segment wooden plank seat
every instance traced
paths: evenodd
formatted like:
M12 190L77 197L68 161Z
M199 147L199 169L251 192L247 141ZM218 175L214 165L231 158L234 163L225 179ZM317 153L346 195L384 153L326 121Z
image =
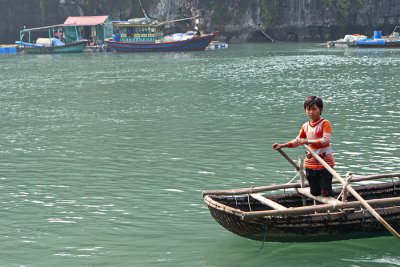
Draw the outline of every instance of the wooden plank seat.
M326 204L334 205L335 206L339 204L343 204L344 202L341 201L336 199L337 198L329 197L315 196L310 193L310 188L296 188L296 191L300 194L309 198L325 204Z
M255 194L250 194L251 197L257 200L263 204L264 204L276 210L286 210L287 208L283 206L272 200L265 197L260 194L257 194L253 193Z

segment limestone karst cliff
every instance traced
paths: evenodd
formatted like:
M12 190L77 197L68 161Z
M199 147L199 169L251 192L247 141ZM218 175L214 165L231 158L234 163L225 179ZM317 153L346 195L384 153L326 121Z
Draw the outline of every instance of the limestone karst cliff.
M201 22L204 30L216 30L220 32L219 38L228 41L269 41L258 29L258 25L270 35L281 41L323 41L337 38L348 33L361 33L369 35L376 29L383 30L384 34L389 33L396 25L400 25L400 1L391 0L252 0L140 0L149 15L164 21L191 16L193 12L201 16ZM35 27L62 23L68 16L91 15L101 15L108 14L113 20L122 20L142 16L141 7L138 0L0 0L1 7L0 12L0 43L11 43L18 38L19 31L23 26ZM192 22L169 23L169 31L182 30L192 27Z

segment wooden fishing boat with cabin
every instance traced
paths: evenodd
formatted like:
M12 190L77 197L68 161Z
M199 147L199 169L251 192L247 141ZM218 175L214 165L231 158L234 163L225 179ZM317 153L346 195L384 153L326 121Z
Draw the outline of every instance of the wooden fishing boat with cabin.
M52 38L45 42L50 44L46 45L40 42L33 44L32 43L18 42L18 44L20 51L30 54L47 54L70 53L77 53L81 52L85 49L87 42L85 41L80 41L68 44L60 45L54 45L54 39Z
M20 40L15 42L15 43L20 51L31 54L45 54L68 53L74 53L83 52L87 44L87 40L73 39L67 37L66 39L64 38L65 30L62 30L67 26L74 27L77 32L76 25L58 24L60 25L54 25L28 29L26 28L20 31ZM43 37L37 38L35 42L32 41L32 37L34 32L46 32L47 37ZM27 42L23 42L24 38L27 38ZM78 36L78 33L75 35Z
M141 7L144 18L134 18L127 21L117 21L113 23L113 28L116 33L113 38L105 41L109 50L117 52L175 52L190 51L205 50L210 43L218 34L218 32L203 34L202 35L199 29L199 21L196 12L192 13L192 17L160 22L156 19L148 16L140 0L138 0ZM193 20L195 24L195 31L188 31L185 33L178 33L168 36L164 36L164 26L168 24L188 20Z
M341 183L343 187L334 187L333 197L323 197L311 195L304 178L304 173L301 167L286 155L282 150L278 150L296 169L300 174L301 182L230 190L211 190L203 192L203 197L211 214L218 223L230 231L245 238L262 241L293 242L322 241L329 241L371 237L391 234L400 239L400 235L396 232L400 230L400 173L396 173L365 176L355 176L349 173L344 180L334 170L324 167L331 172L336 179L333 184ZM322 163L324 161L317 155L313 155Z
M147 18L141 18L131 19L127 21L120 22L116 22L113 24L114 30L118 33L115 34L113 39L109 39L105 41L109 49L116 52L171 52L192 51L205 50L210 43L218 34L217 32L206 34L198 35L193 31L189 31L185 33L179 33L168 36L164 36L162 28L166 23L169 23L173 21L160 23L157 20L151 19ZM195 18L187 18L191 20Z

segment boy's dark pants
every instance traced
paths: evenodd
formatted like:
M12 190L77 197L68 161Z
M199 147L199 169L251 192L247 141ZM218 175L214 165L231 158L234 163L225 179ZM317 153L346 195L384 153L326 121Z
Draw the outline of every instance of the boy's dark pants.
M325 197L328 196L332 196L332 175L329 171L325 169L317 170L309 169L305 169L306 171L306 177L308 181L310 188L310 193L315 196L319 196L321 195Z

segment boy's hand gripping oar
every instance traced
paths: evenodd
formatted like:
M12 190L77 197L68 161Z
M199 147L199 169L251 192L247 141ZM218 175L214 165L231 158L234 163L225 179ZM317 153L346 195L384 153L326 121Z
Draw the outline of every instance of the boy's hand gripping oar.
M307 149L328 171L346 187L347 187L348 192L350 192L365 208L369 210L369 211L384 227L396 237L400 240L400 236L383 218L358 194L350 185L346 184L345 180L330 167L320 156L313 151L308 148L309 147L304 144L303 143L303 147Z

